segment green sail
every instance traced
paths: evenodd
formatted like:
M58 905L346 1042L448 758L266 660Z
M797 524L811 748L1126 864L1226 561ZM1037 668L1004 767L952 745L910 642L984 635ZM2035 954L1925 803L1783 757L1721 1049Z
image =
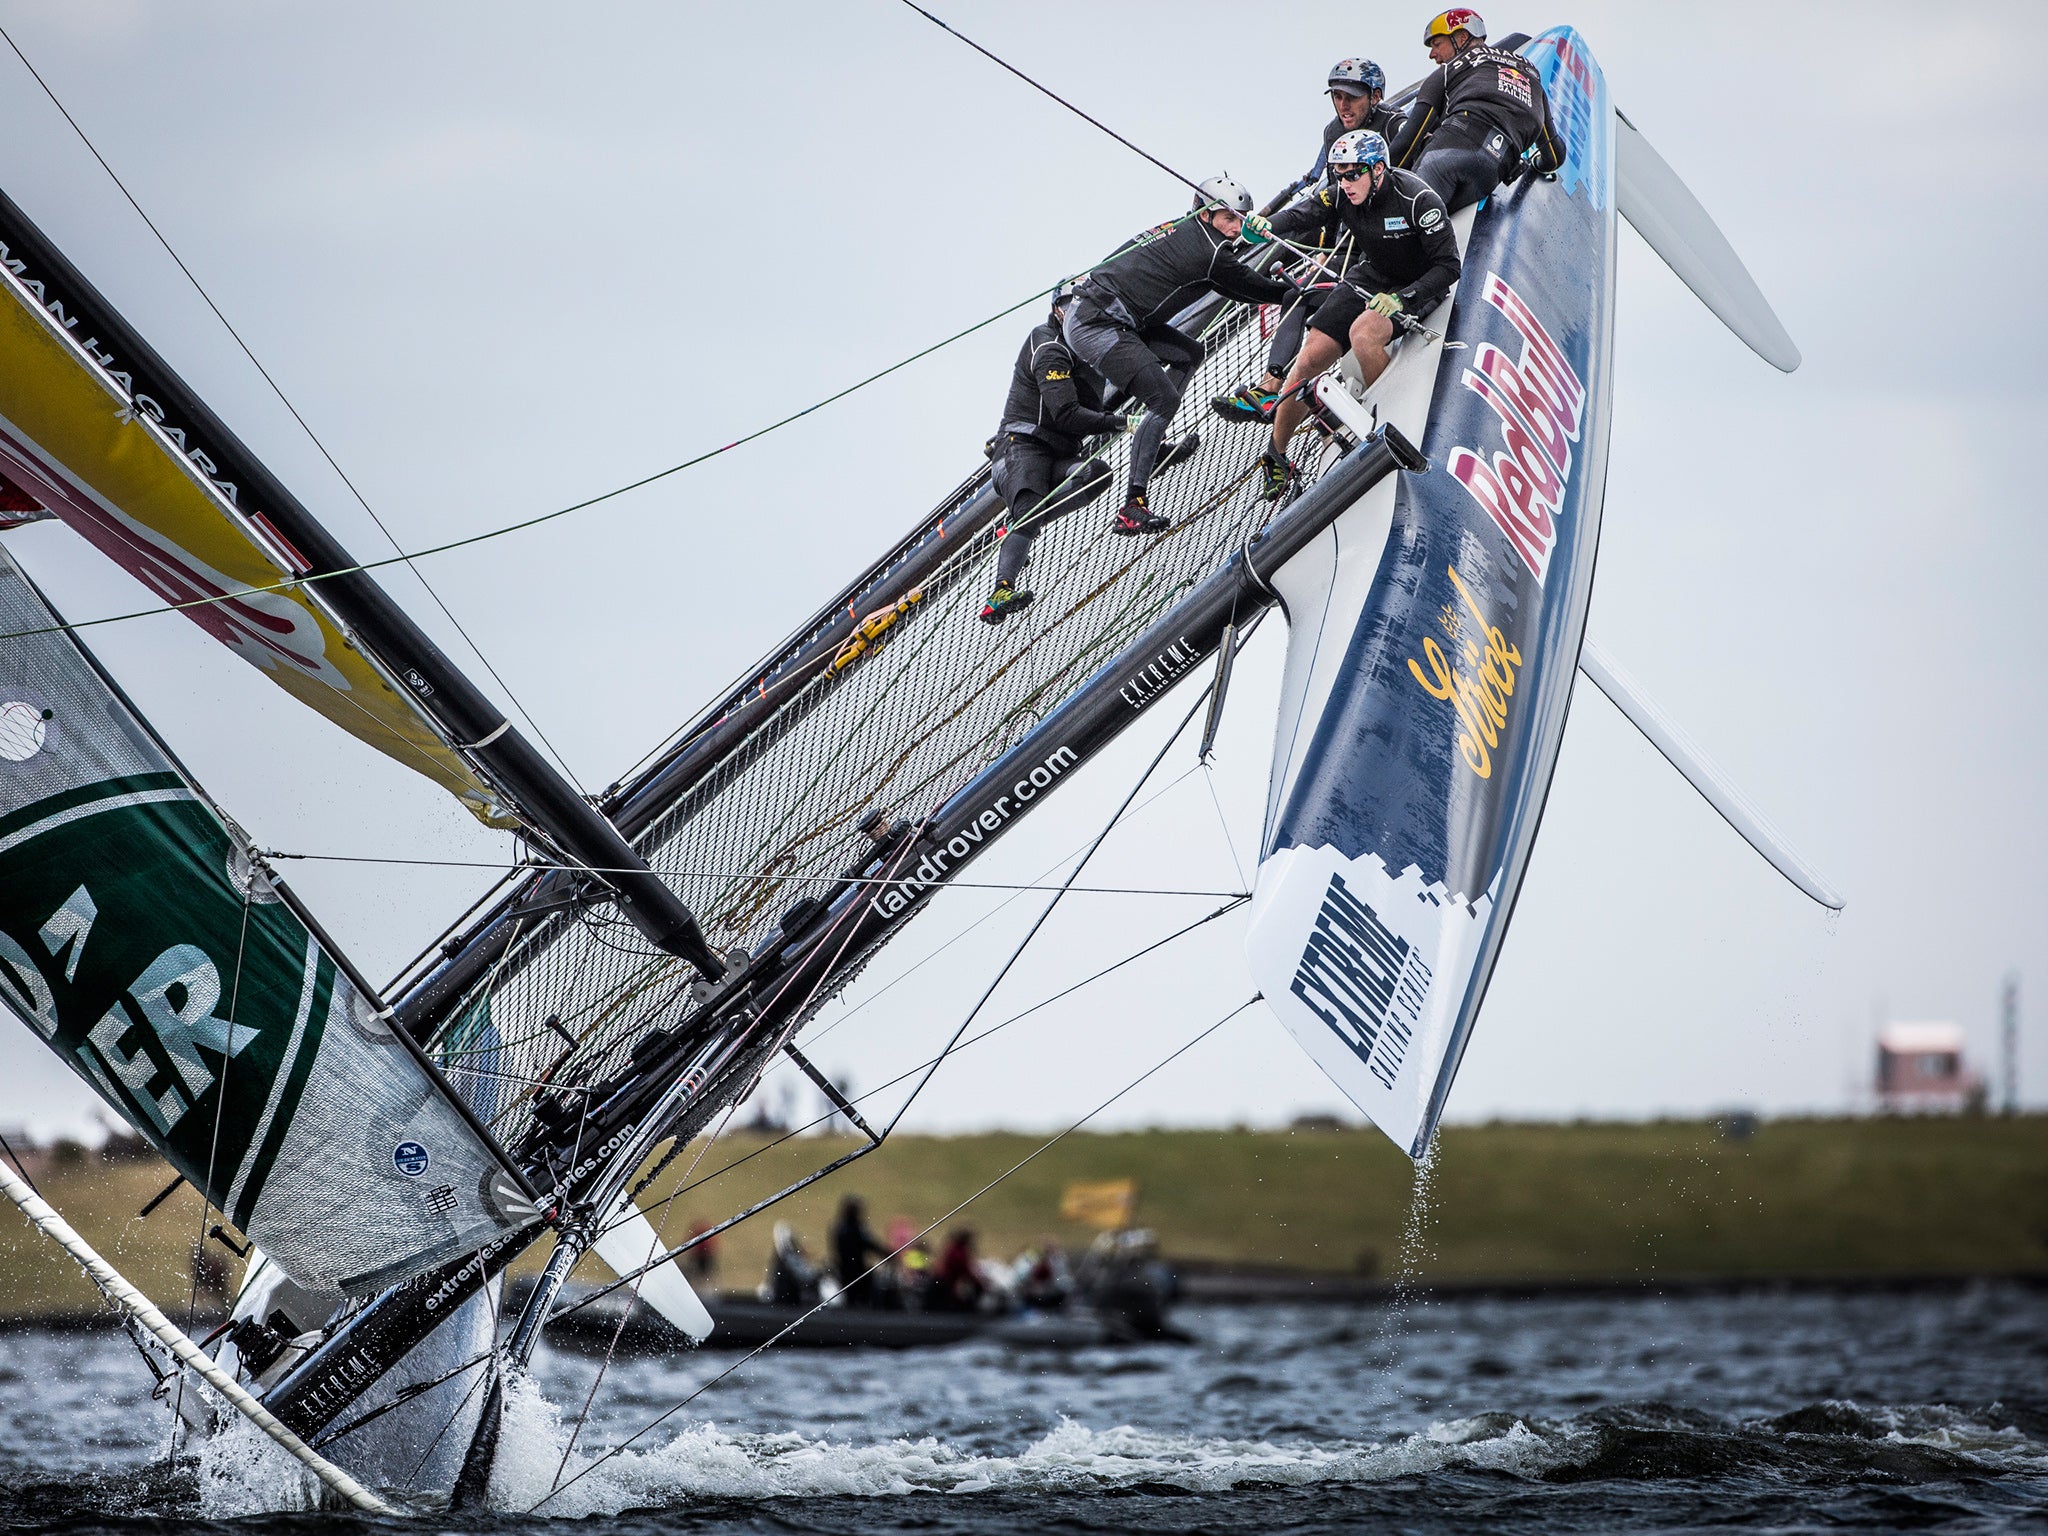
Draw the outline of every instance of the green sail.
M514 1175L255 865L241 836L209 803L68 633L26 634L0 644L0 1000L290 1275L306 1286L365 1294L422 1271L538 1219ZM59 622L18 566L0 550L0 633L36 630Z

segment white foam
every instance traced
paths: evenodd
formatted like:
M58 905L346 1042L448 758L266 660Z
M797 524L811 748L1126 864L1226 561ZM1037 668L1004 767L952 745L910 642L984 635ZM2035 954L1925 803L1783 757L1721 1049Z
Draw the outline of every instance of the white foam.
M321 1504L321 1486L302 1465L248 1421L235 1414L209 1435L194 1437L199 1477L200 1509L205 1518L216 1519L317 1509Z
M1518 1420L1450 1420L1423 1434L1385 1443L1294 1444L1157 1434L1129 1426L1098 1430L1067 1421L1015 1455L971 1454L931 1438L858 1444L811 1439L798 1434L732 1435L701 1422L598 1463L605 1446L580 1444L562 1473L564 1486L541 1512L568 1519L685 1502L694 1497L754 1499L840 1495L867 1496L1024 1490L1084 1492L1155 1482L1196 1491L1219 1491L1246 1483L1304 1484L1376 1481L1449 1468L1498 1470L1532 1476L1558 1463L1564 1447ZM509 1390L490 1502L499 1509L524 1512L548 1497L567 1438L561 1416L529 1381Z

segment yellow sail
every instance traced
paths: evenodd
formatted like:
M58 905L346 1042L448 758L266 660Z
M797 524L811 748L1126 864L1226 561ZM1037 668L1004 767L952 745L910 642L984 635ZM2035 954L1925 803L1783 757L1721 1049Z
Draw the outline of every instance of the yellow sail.
M377 664L349 643L310 588L263 591L312 569L306 558L258 513L239 510L236 485L124 369L124 363L13 253L0 246L0 475L28 493L169 604L233 595L184 610L189 618L335 724L448 790L489 825L510 825L512 818L487 786Z

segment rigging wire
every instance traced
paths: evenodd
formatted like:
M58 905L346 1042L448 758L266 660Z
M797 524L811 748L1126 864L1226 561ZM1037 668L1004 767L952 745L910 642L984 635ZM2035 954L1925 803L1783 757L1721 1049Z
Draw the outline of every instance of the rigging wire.
M571 504L518 521L406 553L270 583L116 614L0 634L0 641L82 629L204 607L274 591L283 591L346 575L368 572L468 547L536 527L617 498L690 469L774 433L1044 299L1055 290L1047 287L816 401L752 431L724 445Z
M882 1133L884 1140L895 1129L980 1012L1069 891L1079 875L1106 840L1174 746L1206 704L1209 690L1205 687L1179 725L1174 729L1107 823L1079 859L1065 883L1057 890L956 1030L950 1040L885 1126Z
M1251 1007L1261 996L1256 993L1201 1031L962 1201L864 1272L861 1279L874 1273L1075 1132ZM532 1515L593 1470L619 1455L725 1378L731 1376L794 1331L828 1303L820 1302L742 1358L715 1374L626 1439L615 1444L567 1480L557 1485L525 1512Z
M1068 875L961 1022L937 1057L904 1075L923 1074L878 1135L870 1131L871 1141L867 1151L872 1151L886 1141L947 1058L952 1054L973 1022L1015 965L1084 869L1139 796L1151 778L1206 703L1210 689L1205 687L1196 697L1190 709L1166 739L1116 810L1085 850ZM650 1183L674 1155L674 1151L662 1160L632 1189L635 1196ZM1233 895L1232 905L1248 897ZM909 847L907 843L902 859L907 859ZM762 1074L756 1073L756 1086ZM652 1261L641 1270L653 1267Z
M1100 980L1238 909L1247 899L1234 900L1149 945L1119 959L1041 1001L962 1040L955 1049L956 1054L1090 986ZM654 1205L643 1208L643 1214L674 1202L744 1164L838 1118L840 1111L835 1107L805 1124L791 1129L706 1175L695 1183L683 1183ZM856 1107L944 1059L935 1056L848 1100ZM560 1310L554 1316L563 1316L601 1298L617 1286L609 1286ZM650 1174L638 1187L643 1190L655 1174Z
M216 1181L219 1144L234 1056L234 1035L255 889L260 873L252 859L243 891L242 915L223 1043L223 1061L204 1183L198 1186L201 1203L191 1261L191 1278L185 1332L195 1333L196 1305L205 1251L207 1220L211 1213L210 1192ZM171 1418L167 1459L176 1455L179 1425L183 1423L182 1405L187 1373L180 1369L175 1386L166 1396ZM223 1215L232 1220L231 1214L223 1208Z
M798 875L771 870L725 870L682 868L662 871L664 877L770 881L789 884L894 884L901 876ZM505 869L495 862L436 859L302 853L265 849L262 856L275 859L405 866ZM1075 886L1070 889L1083 894L1120 894L1154 896L1189 896L1215 898L1248 894L1243 891L1127 886ZM1069 889L1034 883L948 881L948 889L1025 892L1037 890ZM526 861L510 868L566 871L601 874L630 872L593 866Z
M912 0L902 0L903 4L953 37L1088 123L1167 174L1191 188L1200 196L1203 190L1200 184L1168 165L1084 110L970 38Z
M575 775L532 714L507 683L436 590L418 570L379 515L210 294L51 87L2 24L0 34L132 208L308 438L456 630L574 784Z
M810 1046L832 1033L937 957L1005 910L1027 891L1051 888L1035 882L1030 885L1019 886L1000 902L863 999L846 1010L810 1037ZM1186 780L1196 769L1191 768L1136 806L1136 812L1140 814ZM1084 843L1074 847L1042 872L1037 880L1044 881L1085 847Z

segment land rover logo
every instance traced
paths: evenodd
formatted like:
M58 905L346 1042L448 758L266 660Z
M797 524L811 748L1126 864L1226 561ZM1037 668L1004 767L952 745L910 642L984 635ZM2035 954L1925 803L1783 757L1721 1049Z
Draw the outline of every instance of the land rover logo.
M423 1145L415 1141L403 1141L395 1147L392 1155L394 1166L404 1177L417 1179L426 1172L430 1164L430 1155Z
M46 737L46 723L52 716L52 711L19 701L0 704L0 758L10 762L23 762L34 756L43 747Z

